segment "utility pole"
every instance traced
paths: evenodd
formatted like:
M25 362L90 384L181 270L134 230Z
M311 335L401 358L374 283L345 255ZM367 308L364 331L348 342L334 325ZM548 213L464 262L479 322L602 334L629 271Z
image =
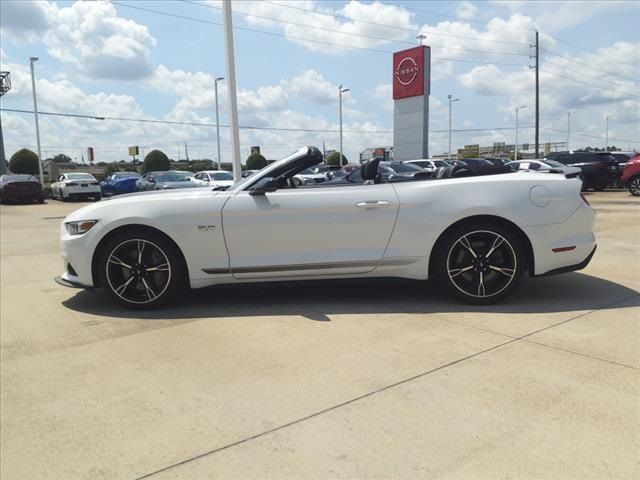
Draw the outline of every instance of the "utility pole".
M184 144L185 148L185 155L187 162L189 161L188 150L187 146L187 142L185 140Z
M10 72L6 71L2 71L0 74L0 98L11 89L11 83ZM2 130L1 115L0 116L0 174L5 174L7 169L4 146Z
M518 131L519 127L518 118L518 113L520 109L525 108L527 107L525 106L520 106L515 108L516 124L515 136L514 155L514 161L518 161Z
M535 79L536 86L535 105L535 158L539 158L539 33L536 29L535 36Z
M614 114L606 116L606 123L605 142L605 151L608 151L608 139L609 123L609 119L615 117L616 115L617 114Z
M571 118L571 114L576 112L577 114L578 110L574 110L572 111L568 111L567 130L567 151L570 151L570 132Z
M339 166L342 167L343 151L343 135L342 130L343 132L342 117L342 94L351 90L347 88L343 88L342 84L338 86L339 96L339 126L340 124L339 131L339 160Z
M456 99L452 99L452 95L448 93L449 118L449 125L448 152L448 160L451 160L451 154L452 132L452 125L451 121L452 115L452 103L460 100L457 97Z
M34 69L34 63L38 61L38 57L30 57L30 64L32 85L32 89L35 121L38 156L39 176L41 185L44 185L42 162L41 145L40 139L39 124L38 114L37 99L35 76Z
M221 170L220 145L220 133L219 124L218 87L218 82L224 80L224 77L217 77L214 82L215 86L215 98L216 124L217 160L217 170Z
M231 0L223 0L223 6L224 24L226 59L226 64L228 84L229 110L230 120L232 161L234 181L236 184L242 180L242 175L240 153L239 130L235 68L232 18L232 9Z

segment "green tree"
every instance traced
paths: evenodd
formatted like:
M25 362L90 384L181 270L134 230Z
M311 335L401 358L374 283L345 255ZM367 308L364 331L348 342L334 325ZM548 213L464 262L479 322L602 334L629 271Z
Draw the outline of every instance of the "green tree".
M28 174L35 175L39 174L39 168L38 164L39 160L37 154L30 150L25 148L24 148L14 153L9 162L9 170L15 174Z
M65 154L61 153L56 155L51 160L55 163L68 163L72 162L72 159L68 156Z
M170 161L168 157L162 151L154 149L148 153L145 157L144 162L144 171L165 171L169 170L170 166Z
M338 164L340 157L340 153L338 152L332 152L331 154L327 156L326 161L328 165L338 166ZM342 165L346 165L348 162L347 158L343 155L342 156Z
M249 156L246 160L246 168L252 170L259 170L263 168L267 165L267 161L265 157L258 153L256 153Z
M118 164L114 163L108 163L105 168L105 176L108 176L116 172L120 171Z

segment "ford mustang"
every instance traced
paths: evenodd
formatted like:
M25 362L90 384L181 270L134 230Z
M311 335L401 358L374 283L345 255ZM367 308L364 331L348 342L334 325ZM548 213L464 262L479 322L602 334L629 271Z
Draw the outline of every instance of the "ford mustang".
M378 159L362 164L360 183L299 185L293 180L298 173L323 161L322 153L314 147L305 147L288 157L274 163L222 192L206 188L158 191L123 196L84 207L70 214L61 224L61 246L65 272L55 280L68 287L104 288L114 300L130 308L152 308L167 302L186 289L220 284L292 280L373 277L400 277L422 280L433 278L461 300L478 304L494 303L513 291L524 274L541 276L581 269L587 265L597 248L593 231L595 212L581 195L581 180L563 175L533 172L515 173L475 172L453 165L431 178L406 178L386 180L378 173Z

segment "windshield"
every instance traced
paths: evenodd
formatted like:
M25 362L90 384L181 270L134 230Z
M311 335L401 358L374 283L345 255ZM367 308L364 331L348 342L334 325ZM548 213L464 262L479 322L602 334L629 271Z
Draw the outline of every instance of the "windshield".
M393 163L385 166L391 168L394 172L399 173L413 173L418 172L423 170L419 167L411 164Z
M448 163L442 160L434 160L433 163L435 166L436 167L448 167L449 165Z
M272 163L268 165L261 170L262 176L261 174L261 178L268 177L270 172L272 172L278 169L283 165L291 161L297 157L300 157L307 154L307 148L303 147L290 155L282 159ZM253 183L257 181L254 175L248 177L230 187L227 191L231 191L240 190L244 188L248 185Z
M233 176L231 173L227 172L222 172L218 173L215 173L211 175L214 180L233 180Z
M188 177L184 173L172 172L168 172L164 173L159 173L155 175L156 181L161 182L181 182L188 181Z
M138 178L141 176L137 173L133 172L118 172L112 176L116 179L134 178Z
M566 166L558 161L546 159L548 160L546 160L543 162L552 167L558 167L563 168Z
M75 180L95 180L93 176L89 174L85 173L71 173L66 175L68 179Z
M0 176L0 181L7 182L21 182L25 181L34 182L38 182L38 179L31 175L26 175L22 174L24 175L5 175L1 177Z

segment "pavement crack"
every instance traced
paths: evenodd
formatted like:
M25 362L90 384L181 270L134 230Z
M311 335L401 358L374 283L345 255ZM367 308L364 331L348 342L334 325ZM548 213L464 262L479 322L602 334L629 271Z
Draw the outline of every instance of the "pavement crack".
M498 344L423 372L371 391L361 395L278 426L214 449L204 452L138 477L134 480L141 480L217 453L249 442L286 428L306 421L362 400L399 386L403 385L445 369L519 341L541 332L583 317L596 311L606 309L640 296L640 293L591 310L548 326Z

